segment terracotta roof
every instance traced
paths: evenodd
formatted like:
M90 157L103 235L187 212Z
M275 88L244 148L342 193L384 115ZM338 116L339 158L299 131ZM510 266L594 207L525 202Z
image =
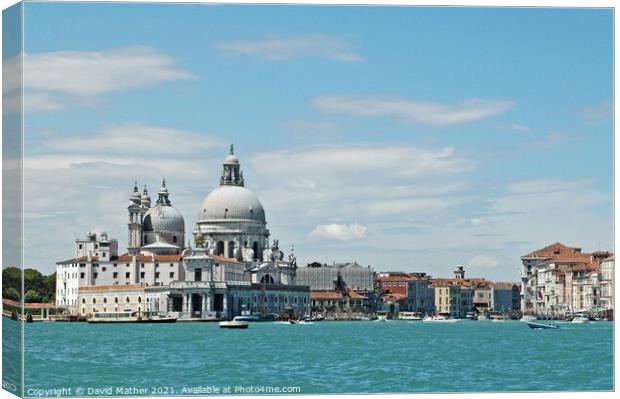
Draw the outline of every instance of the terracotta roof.
M365 296L351 289L348 289L347 293L351 300L352 299L361 299L365 298Z
M569 247L561 243L557 242L541 249L539 249L521 257L522 258L549 258L560 255L569 254L573 254L580 253L581 249L577 248Z
M127 285L108 285L85 287L79 287L79 293L109 292L122 292L143 290L148 286L144 284L131 284Z
M47 309L54 308L54 304L52 303L32 303L24 302L23 304L25 309ZM7 298L3 298L1 303L17 307L21 307L22 303L18 301L15 301Z
M404 294L398 293L391 293L384 296L383 295L383 300L386 301L391 301L389 300L396 301L401 300L406 298L408 297Z
M179 262L184 258L180 255L153 255L155 256L141 254L136 256L137 262ZM134 255L124 254L119 256L111 259L112 261L125 262L132 262Z
M572 254L563 254L553 257L545 263L589 263L593 260L591 254L583 253L574 253Z
M499 288L512 288L513 286L517 286L517 284L512 282L496 282L492 284L494 285L492 286Z
M330 299L331 300L339 300L343 299L342 293L337 291L311 291L310 297L311 299L322 300Z

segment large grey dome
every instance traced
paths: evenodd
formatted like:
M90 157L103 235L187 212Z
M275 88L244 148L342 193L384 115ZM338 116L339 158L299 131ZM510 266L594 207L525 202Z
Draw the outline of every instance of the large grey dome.
M177 209L169 205L157 204L148 210L144 217L142 224L142 230L145 232L157 232L161 233L168 232L177 232L184 233L185 229L183 216Z
M258 198L253 192L243 186L225 185L216 188L206 197L199 212L198 218L198 222L209 221L238 220L244 220L255 221L265 223L265 213L262 205Z

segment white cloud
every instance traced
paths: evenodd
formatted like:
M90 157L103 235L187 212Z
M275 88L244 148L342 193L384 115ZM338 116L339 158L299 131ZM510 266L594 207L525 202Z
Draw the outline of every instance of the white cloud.
M359 224L355 223L350 225L342 224L329 224L317 226L310 234L310 236L328 240L334 240L347 241L365 239L367 236L367 228Z
M473 258L467 263L467 268L496 268L499 264L499 260L492 256L478 255Z
M517 123L510 123L508 124L500 125L499 128L506 130L518 132L528 132L532 130L527 126Z
M259 56L271 60L284 60L301 57L318 57L331 59L342 62L358 62L364 60L361 56L352 50L351 44L339 38L333 36L321 34L312 34L303 36L291 37L277 37L254 40L221 42L216 45L217 49L228 54L240 56L249 55Z
M471 162L456 155L454 148L448 147L437 149L422 148L409 145L360 144L345 146L335 145L312 147L295 150L285 150L261 153L250 160L260 174L267 173L274 175L279 180L283 179L290 180L306 177L312 180L319 180L324 183L347 176L364 174L367 178L380 176L391 181L396 178L448 174L456 174L471 170L474 166Z
M28 112L41 111L52 111L64 108L69 104L80 104L97 102L97 97L116 92L154 85L163 82L197 78L191 73L178 67L174 58L148 46L130 46L116 48L104 51L61 51L23 54L24 109ZM10 111L15 112L19 110L19 92L21 85L22 60L21 55L6 61L3 76L6 83L3 88L3 93L11 98Z
M146 155L177 154L185 154L201 152L212 148L225 145L218 139L207 135L189 132L177 129L136 124L125 124L106 128L99 133L91 137L85 136L54 139L48 141L44 144L50 148L67 152L94 153L108 152L115 153L125 153Z
M593 106L586 107L581 111L581 115L584 121L588 125L592 125L604 122L610 119L613 114L613 105L607 100Z
M92 51L88 52L74 51L63 51L42 53L26 54L24 58L24 85L26 89L63 93L80 96L92 96L139 87L147 86L162 82L195 78L194 75L176 66L176 60L172 57L162 53L153 48L145 46L118 47L107 51Z
M529 180L517 182L510 184L508 188L511 193L520 194L537 194L564 191L571 191L583 186L588 182L588 180L578 179L569 180L557 179L537 179L533 180Z
M394 117L409 122L437 126L458 124L471 122L491 117L504 112L513 107L514 103L509 100L494 100L472 99L451 103L446 103L422 101L415 101L392 97L343 95L332 95L315 98L312 102L315 107L323 112L343 113L359 117Z

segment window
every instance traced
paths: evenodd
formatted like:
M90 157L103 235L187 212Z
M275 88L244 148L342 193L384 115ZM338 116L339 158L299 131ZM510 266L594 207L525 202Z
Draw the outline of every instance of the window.
M130 278L130 272L126 272L125 274L126 278Z
M172 263L170 263L170 267L174 267L174 264Z
M98 249L98 244L95 244L95 249Z
M155 263L155 268L158 268L159 266L159 264L157 263Z
M170 272L169 276L171 277L169 278L174 278L175 273L174 272Z
M79 249L82 249L83 248L83 244L79 244Z
M140 274L140 278L144 278L145 276L145 272L141 272Z
M126 263L126 267L129 267L129 263Z
M108 269L105 267L106 266L102 267L102 271L104 272Z
M155 273L155 277L157 280L160 276L160 273L158 272Z
M94 272L96 273L93 273L93 277L95 280L98 276L98 273Z
M117 263L115 263L114 262L113 267L117 267Z
M141 268L144 268L145 266L145 264L143 263L141 263Z
M115 280L118 276L118 272L113 272L113 278L115 278Z

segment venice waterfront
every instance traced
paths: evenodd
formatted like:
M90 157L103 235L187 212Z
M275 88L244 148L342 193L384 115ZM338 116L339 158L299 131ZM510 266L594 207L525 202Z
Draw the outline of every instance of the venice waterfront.
M300 393L457 392L488 391L613 390L613 323L565 324L559 330L531 330L522 322L461 321L455 324L427 324L394 320L386 322L321 322L308 325L292 325L280 323L253 323L248 330L223 330L214 323L138 324L37 323L26 325L25 341L25 389L81 388L132 387L147 388L149 396L155 387L163 394L181 395L183 387L287 386L300 387ZM4 334L16 331L16 323L3 317Z

